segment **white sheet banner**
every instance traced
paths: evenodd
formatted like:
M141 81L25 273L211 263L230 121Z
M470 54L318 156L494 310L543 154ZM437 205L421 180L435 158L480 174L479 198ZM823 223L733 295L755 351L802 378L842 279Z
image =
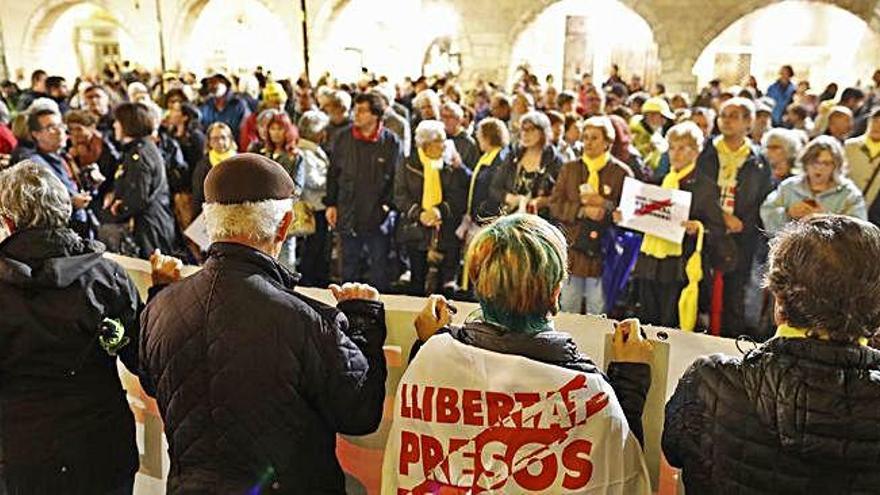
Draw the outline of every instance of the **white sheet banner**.
M384 457L382 491L384 495L415 495L441 493L559 493L645 495L651 492L648 475L639 443L630 432L624 415L609 384L597 374L584 374L521 357L492 352L458 342L449 335L438 335L429 339L404 374L396 394L393 420Z
M691 192L679 190L666 189L630 178L625 178L619 209L622 215L619 225L677 243L681 243L686 229L681 225L688 220L692 196Z

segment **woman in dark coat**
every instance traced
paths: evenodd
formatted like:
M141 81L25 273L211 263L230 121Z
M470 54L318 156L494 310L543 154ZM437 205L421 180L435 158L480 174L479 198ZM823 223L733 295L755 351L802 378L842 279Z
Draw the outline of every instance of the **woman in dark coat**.
M688 493L797 494L858 494L877 493L880 473L880 353L866 344L880 326L880 263L880 229L862 220L827 214L792 223L772 241L766 283L776 299L776 337L739 358L717 354L698 359L683 376L666 407L662 446L669 464L683 469L683 480Z
M122 103L114 111L114 126L117 139L121 144L122 162L117 170L112 198L105 202L111 223L133 222L132 236L140 257L146 259L157 248L168 254L174 251L175 237L175 223L171 212L169 191L162 156L159 150L150 138L155 124L148 108L141 103Z
M688 280L685 273L686 264L696 249L698 234L697 221L703 228L703 253L707 253L718 243L725 233L722 211L719 204L719 190L717 185L696 170L695 161L701 151L704 140L702 132L692 121L673 126L668 132L670 170L662 180L663 188L674 188L690 192L692 196L685 236L682 243L677 244L650 236L645 237L639 257L632 276L639 280L639 299L642 311L640 317L642 321L651 324L674 328L680 327L678 303L680 294Z
M541 112L529 112L521 117L519 145L511 155L509 161L496 172L492 182L490 196L492 200L501 204L506 213L518 212L523 209L527 212L549 217L548 203L554 184L563 164L562 158L552 143L552 131L549 119Z
M456 230L461 222L466 206L470 174L469 170L461 165L457 167L443 161L443 153L446 136L442 122L434 120L423 120L415 131L416 150L407 163L397 169L394 185L394 201L402 216L397 234L398 241L406 250L410 260L411 276L411 294L422 295L439 290L436 285L442 286L456 279L461 241L456 235ZM443 260L432 260L440 263L437 281L426 289L427 277L429 269L429 251L433 255L440 254Z
M113 495L130 494L139 463L133 416L120 383L116 362L117 354L129 370L137 374L138 316L142 305L134 284L119 265L103 257L103 245L82 239L66 226L71 212L70 198L63 184L47 169L29 160L0 173L0 220L12 233L0 245L0 347L0 493L17 494Z

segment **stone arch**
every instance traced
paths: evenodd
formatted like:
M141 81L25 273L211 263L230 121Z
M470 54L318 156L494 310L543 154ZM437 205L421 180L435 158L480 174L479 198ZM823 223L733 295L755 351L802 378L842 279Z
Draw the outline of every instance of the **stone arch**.
M126 27L134 25L133 21L124 10L119 9L117 3L110 0L45 0L32 11L25 24L20 43L22 49L21 60L33 59L39 52L48 33L61 16L74 6L85 4L90 4L102 8L115 19L120 29L131 35L130 30Z
M163 12L165 28L165 37L166 55L169 67L176 65L186 66L183 56L184 49L194 28L202 13L212 0L181 0L175 10L179 12L169 24L168 20L169 16L167 12ZM299 26L291 24L291 17L293 12L288 13L280 10L280 2L273 0L255 0L268 11L280 19L287 29L292 43L301 44Z
M336 52L339 32L339 23L343 21L350 22L350 7L363 7L350 0L324 0L317 5L312 7L309 13L309 24L310 56L315 62L311 68L314 79L330 66L327 61L335 58L329 54ZM428 40L419 39L410 43L406 52L405 65L415 64L417 58L418 68L414 66L404 71L406 76L417 76L426 52L437 38L449 36L452 43L457 46L462 56L463 65L472 46L469 34L470 27L463 17L463 2L455 0L425 2L424 7L436 7L442 10L448 9L457 15L458 19L455 33L442 33ZM365 63L375 70L378 64L365 60ZM374 50L368 59L376 59ZM423 50L417 56L413 55L413 51ZM379 73L386 72L379 67ZM365 55L371 50L364 50Z
M187 48L191 43L193 34L197 27L200 19L213 0L180 0L175 10L180 13L172 18L163 10L165 29L165 41L167 65L171 69L178 67L188 69L187 60L184 60ZM275 20L277 20L283 33L285 43L289 43L291 53L296 53L302 43L300 24L295 19L299 4L282 0L255 0L254 5L259 5Z
M534 22L548 9L561 2L563 0L539 0L529 4L525 10L513 19L510 28L505 30L505 35L502 39L507 53L500 63L503 66L496 72L502 74L505 79L511 68L509 64L513 55L515 45L519 39ZM664 53L663 46L668 44L668 39L666 33L662 28L662 13L654 6L654 2L650 2L635 0L613 0L645 21L658 48L658 57L660 65L660 70L664 70L668 60L664 60Z
M739 21L761 11L766 8L781 5L781 2L764 0L746 0L739 3L731 3L728 9L718 9L712 22L707 24L702 31L698 31L693 37L694 42L688 48L680 63L690 70L713 41L722 35ZM817 6L830 6L852 15L864 22L871 31L880 34L880 1L874 0L799 0L799 3Z

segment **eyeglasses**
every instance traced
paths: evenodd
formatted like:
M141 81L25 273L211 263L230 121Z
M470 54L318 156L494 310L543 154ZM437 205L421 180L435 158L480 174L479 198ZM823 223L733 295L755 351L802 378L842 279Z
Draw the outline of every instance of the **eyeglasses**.
M67 126L63 124L51 124L46 126L45 126L39 131L47 131L57 133L65 132L67 130Z
M819 166L827 168L835 168L836 166L836 162L832 160L815 160L810 164L814 166Z

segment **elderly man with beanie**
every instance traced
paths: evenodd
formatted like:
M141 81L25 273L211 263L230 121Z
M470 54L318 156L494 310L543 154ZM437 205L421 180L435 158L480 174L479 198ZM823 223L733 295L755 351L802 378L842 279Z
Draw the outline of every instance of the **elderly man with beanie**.
M292 219L294 182L280 165L259 155L244 152L213 167L205 180L205 220L212 243L204 269L188 278L169 285L154 297L141 318L140 356L145 370L144 388L157 399L168 437L171 464L167 493L344 493L345 479L335 455L336 433L364 435L377 429L382 415L386 369L382 347L386 334L384 308L375 289L359 283L330 287L339 304L336 309L295 292L296 277L276 261Z
M387 260L393 228L393 191L395 174L403 159L403 151L401 143L393 133L382 125L385 106L381 96L371 93L361 93L355 98L354 125L339 134L332 148L327 180L327 193L323 201L327 207L325 213L328 224L340 234L342 241L342 275L344 281L355 281L359 279L361 254L366 247L370 257L370 283L380 290L387 290L389 283Z

